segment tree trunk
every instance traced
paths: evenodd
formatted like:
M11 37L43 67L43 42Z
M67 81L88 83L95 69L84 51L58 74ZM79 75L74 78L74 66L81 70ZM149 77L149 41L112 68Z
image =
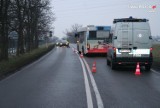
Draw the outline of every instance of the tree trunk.
M8 14L9 0L7 0L3 1L5 0L1 0L0 15L1 16L0 19L0 26L1 24L0 29L1 33L0 34L0 60L8 60L8 26L9 28L8 23L9 23L8 18Z
M23 28L22 24L19 25L18 34L18 49L17 54L19 57L19 54L24 54L24 39ZM22 22L21 21L21 23L22 23Z

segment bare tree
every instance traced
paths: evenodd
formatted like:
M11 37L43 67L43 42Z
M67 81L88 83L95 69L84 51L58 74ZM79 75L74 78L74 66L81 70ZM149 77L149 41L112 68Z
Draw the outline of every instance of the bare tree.
M13 2L12 9L14 12L13 17L14 15L14 22L16 22L14 26L16 30L18 33L18 40L17 55L25 53L24 52L24 48L26 48L26 51L30 52L32 50L36 48L38 48L39 44L39 36L40 36L42 32L43 34L45 30L48 30L48 33L51 28L52 27L50 27L53 21L55 21L54 15L55 14L51 13L50 0L17 0Z
M9 11L8 11L10 4L10 0L0 0L0 60L4 60L3 59L7 60L8 58L8 37L9 23L10 22L9 19L9 14L8 16Z
M28 46L27 48L29 51L33 49L38 48L38 43L39 45L38 40L40 35L41 36L42 34L46 35L46 33L48 33L51 28L52 30L51 25L53 21L54 23L55 19L54 15L51 11L50 2L50 0L36 0L38 1L32 0L27 0L29 1L28 3L27 20L26 24L27 26L26 25L27 33L27 46Z
M78 30L78 29L82 27L82 25L78 24L74 24L74 26L73 24L71 28L72 32L76 33Z
M71 26L70 30L67 29L63 32L67 37L69 41L74 43L75 41L76 43L75 33L77 33L78 29L82 27L83 26L79 24L75 24Z
M55 20L54 14L52 13L50 3L51 0L0 0L0 60L4 59L8 59L8 33L14 31L16 31L18 34L18 38L17 55L24 54L25 52L25 48L29 51L34 50L32 49L38 48L39 44L39 36L44 35L45 35L51 31L54 30L53 25L52 25Z

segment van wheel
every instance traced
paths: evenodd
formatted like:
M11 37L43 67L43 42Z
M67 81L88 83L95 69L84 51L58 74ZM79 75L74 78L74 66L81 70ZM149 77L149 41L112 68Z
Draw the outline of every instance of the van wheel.
M113 71L116 67L115 63L114 63L112 59L110 64L111 66L111 68Z
M150 71L151 67L151 65L145 65L145 69L146 71Z

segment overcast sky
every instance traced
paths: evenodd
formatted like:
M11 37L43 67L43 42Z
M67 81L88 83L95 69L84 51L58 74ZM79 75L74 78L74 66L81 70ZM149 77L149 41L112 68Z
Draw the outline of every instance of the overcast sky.
M112 25L113 19L116 18L125 18L131 16L138 18L145 18L149 19L152 35L160 35L160 0L51 0L53 8L56 18L56 20L54 24L55 28L55 32L54 35L60 37L66 36L63 33L64 30L71 28L71 25L78 24L80 24L84 26L91 25ZM156 9L152 9L151 6L155 6L156 4Z

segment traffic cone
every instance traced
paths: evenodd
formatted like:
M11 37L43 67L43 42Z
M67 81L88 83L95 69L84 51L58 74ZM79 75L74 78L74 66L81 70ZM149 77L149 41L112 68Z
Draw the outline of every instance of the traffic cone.
M82 54L81 52L80 57L83 58L83 53Z
M135 75L141 75L139 62L138 61L136 68Z
M96 62L94 62L92 68L92 72L95 73L96 71Z

